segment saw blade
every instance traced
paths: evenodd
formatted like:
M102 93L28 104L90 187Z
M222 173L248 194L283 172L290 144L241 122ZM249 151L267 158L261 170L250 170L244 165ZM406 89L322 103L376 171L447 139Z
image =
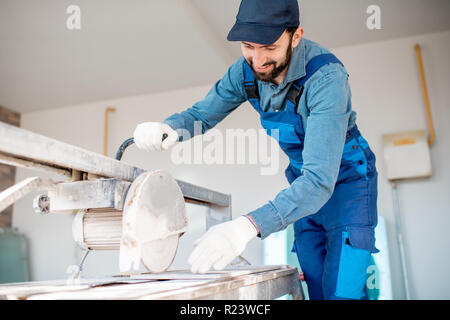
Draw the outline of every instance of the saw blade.
M127 272L132 268L137 271L141 261L150 272L161 272L167 270L174 258L177 250L179 237L187 230L187 221L184 197L175 179L167 172L160 170L144 172L136 178L129 188L126 198L123 213L119 266L122 273Z

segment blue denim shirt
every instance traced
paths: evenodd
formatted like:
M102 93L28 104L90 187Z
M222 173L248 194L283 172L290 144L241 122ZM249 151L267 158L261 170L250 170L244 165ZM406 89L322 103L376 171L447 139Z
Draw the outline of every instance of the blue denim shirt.
M262 240L272 233L285 229L288 225L303 217L316 213L328 200L332 195L338 174L347 131L355 125L356 113L352 111L350 87L348 81L348 75L344 67L339 64L331 64L321 67L306 83L296 111L301 117L305 134L304 148L302 153L303 161L302 174L287 188L280 191L273 200L248 214L257 226ZM212 128L247 99L243 82L243 68L244 58L240 57L228 70L221 80L216 82L204 99L196 103L190 109L172 115L163 121L174 129L187 129L192 137L194 133L194 121L202 121L202 133ZM315 42L302 38L298 46L294 49L289 67L284 80L279 86L268 82L258 81L260 104L263 111L283 111L288 91L294 80L305 76L305 65L316 55L330 52ZM179 142L183 140L185 136L180 136Z

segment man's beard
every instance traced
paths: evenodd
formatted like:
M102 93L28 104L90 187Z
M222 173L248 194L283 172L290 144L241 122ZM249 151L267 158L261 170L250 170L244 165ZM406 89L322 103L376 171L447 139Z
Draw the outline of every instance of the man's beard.
M288 66L290 62L292 54L292 39L291 37L286 53L286 57L284 61L278 66L276 66L276 62L274 61L270 61L264 64L262 67L272 65L274 66L271 72L267 74L258 72L254 69L252 61L247 61L254 75L257 80L262 81L270 82L274 83L274 79L278 77Z

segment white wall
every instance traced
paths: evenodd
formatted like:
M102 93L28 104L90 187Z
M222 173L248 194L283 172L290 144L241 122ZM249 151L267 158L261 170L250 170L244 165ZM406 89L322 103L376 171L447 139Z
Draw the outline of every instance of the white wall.
M450 170L445 161L450 155L447 140L450 136L450 130L446 124L450 118L449 100L450 66L448 59L450 32L440 33L336 49L335 53L345 64L349 72L353 95L353 105L358 114L357 122L360 129L371 145L378 159L379 181L379 214L384 215L388 224L394 295L394 299L404 299L395 235L391 194L391 189L383 173L381 134L412 129L426 129L426 121L418 68L413 46L417 41L421 46L436 132L436 144L431 148L434 174L432 178L401 183L399 187L400 205L403 216L406 251L414 298L423 299L450 299L450 281L446 272L450 263L448 252L450 238L446 232L450 222ZM103 149L103 120L105 107L112 106L118 110L110 116L109 156L113 156L121 142L132 135L135 125L144 121L160 121L172 113L180 111L203 97L210 87L205 86L157 94L106 101L39 112L26 113L22 115L22 127L100 153ZM146 169L166 169L176 178L226 193L231 193L233 197L233 217L244 214L262 205L279 191L287 186L283 171L287 164L287 158L281 153L279 175L263 176L259 174L260 165L174 165L170 160L170 151L158 153L144 153L131 146L125 153L123 160ZM38 216L31 211L32 194L16 203L12 224L29 237L31 248L31 273L33 280L66 278L65 267L79 262L82 252L75 247L71 238L71 216ZM184 267L194 239L201 234L203 211L197 207L190 206L188 212L192 228L184 237L174 265ZM117 274L117 252L94 252L87 260L85 268L86 276ZM219 124L217 128L260 128L257 113L246 103ZM254 239L243 254L254 264L262 264L262 241ZM17 172L17 181L36 173L21 169Z

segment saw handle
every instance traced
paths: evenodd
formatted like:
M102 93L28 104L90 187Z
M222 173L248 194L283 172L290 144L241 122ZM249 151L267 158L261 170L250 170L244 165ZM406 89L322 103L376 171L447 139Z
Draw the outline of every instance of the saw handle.
M134 138L129 138L123 142L116 153L115 158L115 159L120 161L123 155L123 153L127 147L134 143ZM162 141L164 141L168 136L167 132L166 134L165 132L162 137Z

